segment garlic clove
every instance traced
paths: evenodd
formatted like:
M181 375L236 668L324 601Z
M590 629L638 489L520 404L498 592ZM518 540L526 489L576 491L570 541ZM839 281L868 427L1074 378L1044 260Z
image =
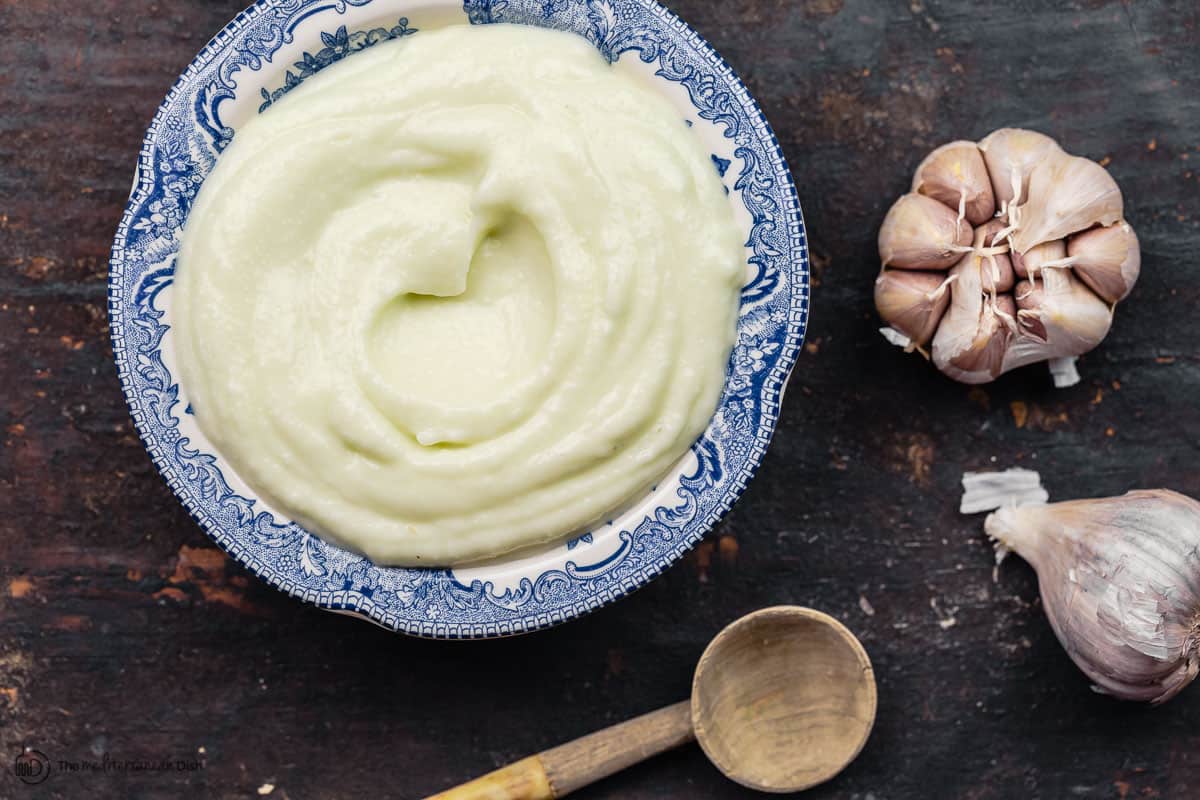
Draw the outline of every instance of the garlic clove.
M1121 221L1111 226L1092 229L1071 237L1068 242L1067 251L1072 260L1075 273L1094 291L1109 303L1116 303L1128 296L1140 274L1140 249L1137 237L1132 228L1125 222Z
M1124 699L1161 703L1176 695L1200 673L1200 503L1170 490L1134 491L1121 497L1002 508L986 518L985 531L1000 544L1024 557L1038 573L1043 605L1056 636L1081 670L1092 680L1099 691Z
M1015 282L1015 275L1009 253L1009 246L1006 240L997 240L997 235L1003 231L1004 225L1000 219L993 219L974 229L973 248L980 259L977 264L981 270L981 284L984 291L990 293L1011 291Z
M1016 275L1021 278L1029 278L1031 271L1036 277L1044 263L1059 261L1067 256L1067 244L1062 240L1055 240L1036 245L1024 254L1019 253L1014 250L1009 252Z
M1024 129L1004 128L993 132L978 144L991 178L995 202L1003 209L1015 203L1023 203L1029 196L1029 176L1034 167L1049 154L1062 152L1057 143L1047 135ZM1019 187L1019 197L1014 194L1014 187Z
M1006 227L1004 221L998 218L993 218L974 229L973 246L977 249L998 247L1007 249L1010 245L1003 236L999 236Z
M998 255L989 255L983 259L983 291L1011 291L1016 281L1016 274L1013 270L1013 262L1007 255L1002 254Z
M982 284L981 257L975 252L963 258L950 272L955 281L951 288L951 303L933 339L931 357L938 369L957 381L972 384L985 383L995 379L1002 370L1005 354L1015 327L1016 306L1011 295L985 296Z
M1007 254L985 256L981 259L982 279L982 289L987 292L1008 292L1014 288L1015 280L1015 274L1011 260Z
M908 337L910 342L906 349L923 346L928 343L942 318L950 301L949 284L951 280L935 273L888 269L883 271L877 279L875 286L875 298L877 309L886 323Z
M911 191L930 197L958 211L959 219L964 218L973 225L979 225L993 217L996 208L994 194L984 159L976 143L968 141L955 141L940 147L929 154L916 170Z
M971 243L972 231L970 226L958 220L956 212L934 199L914 192L900 197L889 211L881 227L878 238L878 247L884 266L922 270L946 270L958 260Z
M1028 280L1022 280L1015 286L1015 299L1019 309L1018 314L1019 324L1023 337L1035 339L1038 344L1045 344L1048 340L1048 333L1044 324L1041 320L1040 311L1044 301L1042 288Z
M1081 355L1093 349L1107 335L1112 323L1112 308L1067 270L1047 269L1040 273L1040 279L1035 283L1029 280L1020 281L1015 288L1020 335L1014 338L1004 361L1004 371L1050 359Z
M1005 319L1012 319L1016 311L1012 297L1007 295L999 295L996 300L996 305L985 304L973 337L968 347L951 356L946 356L944 362L937 365L949 376L963 383L974 384L990 382L1004 372L1004 361L1013 333Z
M1096 225L1111 225L1123 217L1123 202L1120 190L1112 176L1096 162L1059 151L1045 158L1034 167L1029 176L1029 199L1018 207L1012 243L1014 250L1024 253L1037 244L1065 237Z

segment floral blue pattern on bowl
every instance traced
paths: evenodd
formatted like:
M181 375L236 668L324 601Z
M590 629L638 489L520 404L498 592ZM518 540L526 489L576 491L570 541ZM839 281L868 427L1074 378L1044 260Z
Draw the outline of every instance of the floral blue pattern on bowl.
M795 188L773 133L745 86L703 39L672 13L649 0L261 0L236 17L201 51L169 92L146 134L128 204L114 241L110 265L109 308L116 364L133 419L156 466L188 510L215 542L269 584L322 608L353 614L406 634L438 638L480 638L522 633L566 621L619 598L655 577L705 536L739 497L765 453L778 416L786 382L803 340L809 301L807 241ZM171 297L174 260L186 215L205 177L242 122L263 111L310 75L360 50L454 22L530 24L572 31L588 39L617 68L634 70L663 91L709 148L746 235L748 273L725 391L709 427L674 471L644 498L606 524L564 543L482 565L451 569L387 568L325 542L275 511L245 485L198 429L187 403L187 391L174 380Z

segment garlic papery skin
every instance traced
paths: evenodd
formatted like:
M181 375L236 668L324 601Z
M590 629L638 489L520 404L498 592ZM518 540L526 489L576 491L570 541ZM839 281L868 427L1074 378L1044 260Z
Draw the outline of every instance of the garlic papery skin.
M885 218L878 237L878 246L883 266L919 270L946 270L959 260L972 241L972 226L958 220L957 213L938 201L920 194L910 193L900 197L891 208Z
M1106 226L1116 222L1123 217L1123 200L1119 187L1109 173L1095 161L1059 152L1045 158L1035 166L1030 174L1028 199L1019 206L1012 242L1014 251L1024 253L1034 246L1051 240L1060 239L1098 224Z
M1128 296L1140 274L1140 246L1135 233L1127 223L1121 221L1111 226L1095 228L1073 236L1069 240L1067 250L1075 273L1094 291L1108 302L1114 304Z
M1049 499L1049 495L1042 485L1040 475L1036 471L1020 468L1010 468L1002 472L965 472L961 480L963 491L959 510L960 514L973 514L985 511L993 511L1010 505L1045 504Z
M949 207L958 209L960 218L964 218L973 226L980 225L992 218L996 208L995 200L988 172L980 150L973 141L955 141L940 147L931 152L918 167L914 175L911 191L930 197Z
M1038 575L1043 605L1054 632L1075 663L1094 682L1096 690L1123 699L1161 703L1176 695L1200 673L1200 503L1171 490L1135 491L1119 497L1003 508L986 517L986 534L1031 563Z
M950 301L949 284L951 280L935 273L900 270L884 270L877 279L875 286L875 301L881 317L893 328L904 334L910 340L906 350L926 345L932 337Z

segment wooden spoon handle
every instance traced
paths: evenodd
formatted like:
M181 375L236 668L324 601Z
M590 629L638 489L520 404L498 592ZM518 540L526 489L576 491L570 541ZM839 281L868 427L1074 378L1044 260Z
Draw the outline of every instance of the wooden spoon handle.
M690 701L683 701L588 735L546 751L540 755L556 799L576 790L667 750L675 748L694 740Z
M425 800L556 800L540 756L534 755L508 765L471 781L432 796Z
M472 781L433 796L426 800L557 800L576 790L667 750L686 744L694 739L689 701L683 701L575 740L514 763Z

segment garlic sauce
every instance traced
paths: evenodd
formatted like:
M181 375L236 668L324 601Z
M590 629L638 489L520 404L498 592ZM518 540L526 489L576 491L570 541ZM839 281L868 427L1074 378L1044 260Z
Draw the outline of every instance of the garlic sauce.
M183 383L198 424L237 473L270 504L317 533L385 564L448 565L554 540L605 519L664 475L708 425L724 386L746 260L739 226L709 154L672 105L646 83L608 64L592 45L573 34L513 25L456 26L374 46L315 75L241 128L206 180L187 221L175 272L173 332Z

